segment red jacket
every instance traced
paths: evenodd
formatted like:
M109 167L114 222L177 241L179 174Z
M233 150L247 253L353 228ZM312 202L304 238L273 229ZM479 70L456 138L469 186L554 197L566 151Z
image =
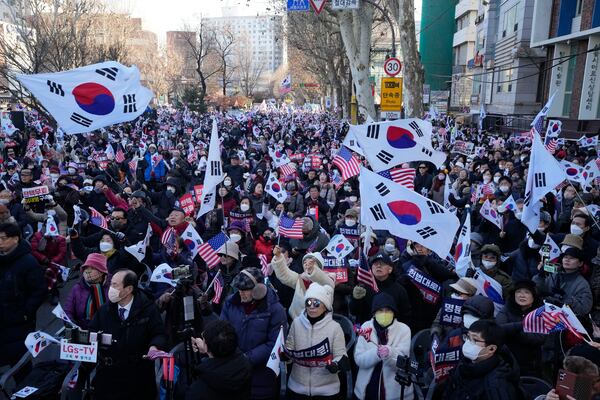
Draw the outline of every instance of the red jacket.
M65 264L66 250L67 249L65 238L61 236L47 237L45 249L39 249L41 239L43 238L42 232L38 231L32 237L31 241L32 255L42 264L47 263L48 261L63 265Z
M255 251L257 255L262 254L266 255L268 263L269 261L270 263L273 256L273 254L274 242L272 241L267 242L262 235L255 241Z

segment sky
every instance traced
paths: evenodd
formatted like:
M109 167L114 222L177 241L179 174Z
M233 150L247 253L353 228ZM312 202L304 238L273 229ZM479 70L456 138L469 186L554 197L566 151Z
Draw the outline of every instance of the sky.
M181 30L185 24L194 25L194 20L198 20L201 16L206 17L222 17L222 8L226 6L237 6L237 15L271 14L273 12L267 9L271 8L272 0L150 0L107 0L113 7L120 11L129 12L135 17L141 17L143 21L143 29L157 33L160 42L164 42L166 38L166 32L172 30ZM416 19L420 19L421 0L415 0L416 14Z

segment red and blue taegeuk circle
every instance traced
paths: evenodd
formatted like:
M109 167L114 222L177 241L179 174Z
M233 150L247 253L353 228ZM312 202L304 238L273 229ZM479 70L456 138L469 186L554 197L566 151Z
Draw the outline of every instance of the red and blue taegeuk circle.
M413 148L416 144L413 134L409 130L399 127L394 126L390 126L387 130L387 140L390 145L391 146L398 149L406 149Z
M277 193L281 191L281 187L279 183L273 183L271 186L272 190Z
M565 171L567 175L572 177L577 175L579 171L578 170L577 168L569 167L568 169L567 167Z
M106 115L111 113L115 107L115 102L114 97L110 90L104 86L93 82L88 82L78 85L73 89L72 93L76 101L80 108L88 113L95 115Z
M340 243L336 245L335 250L338 254L339 253L343 251L345 247L343 243Z
M195 242L193 240L189 239L184 239L184 243L185 245L190 251L194 249L195 247Z
M460 258L463 252L463 246L461 242L460 242L456 245L454 257L455 263Z
M406 201L399 200L388 203L387 205L393 215L397 218L399 222L405 225L414 225L418 224L421 220L422 216L421 212L418 206L413 203Z

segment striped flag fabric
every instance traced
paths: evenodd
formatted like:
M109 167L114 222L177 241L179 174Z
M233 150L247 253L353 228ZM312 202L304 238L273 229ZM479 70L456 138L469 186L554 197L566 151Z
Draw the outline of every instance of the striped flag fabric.
M105 217L94 208L90 206L90 222L95 225L105 230L108 230L108 224Z
M279 168L281 173L281 177L285 178L290 177L295 177L296 173L296 169L288 163L287 164L281 165Z
M122 163L126 159L122 148L120 147L122 146L118 146L117 153L116 151L115 157L115 161L118 163Z
M337 190L343 183L341 176L337 173L332 172L329 174L330 180L335 186Z
M523 323L523 332L530 333L548 334L559 331L569 329L570 325L567 319L563 314L562 311L551 312L546 310L546 304L532 311L525 316Z
M342 178L344 181L349 179L354 176L358 175L360 172L360 162L353 154L349 149L344 146L342 146L332 161L333 165L337 166L342 174Z
M198 254L206 263L209 268L212 268L219 263L219 256L217 252L225 243L229 238L222 232L221 232L206 242L202 244L199 248Z
M172 253L175 252L176 248L177 240L176 242L177 237L176 230L172 227L168 227L163 233L161 237L161 242L162 244L166 249L168 253Z
M374 277L369 267L367 258L362 250L360 256L360 261L357 270L357 279L358 283L362 283L371 288L376 292L379 292L379 290Z
M268 260L267 262L267 256L264 254L259 254L258 257L260 261L261 268L262 274L266 277L270 275L269 272L270 272Z
M224 285L224 280L219 270L218 272L213 285L214 295L212 301L213 303L218 304L220 303Z
M413 168L393 168L385 171L378 172L378 174L397 183L398 183L411 190L414 190L414 179L417 171Z
M132 173L135 173L137 169L138 161L138 159L136 155L128 164L129 168Z
M293 219L288 217L282 214L279 221L279 235L285 237L296 239L302 239L303 237L302 229L303 225L303 219Z

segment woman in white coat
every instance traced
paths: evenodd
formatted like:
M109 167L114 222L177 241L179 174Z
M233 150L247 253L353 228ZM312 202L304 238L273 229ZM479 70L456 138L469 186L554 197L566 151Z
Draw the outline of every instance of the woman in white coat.
M340 382L337 374L339 370L349 368L349 362L346 355L344 334L341 327L332 317L333 288L328 285L321 285L312 282L305 294L305 310L292 323L286 342L286 347L293 355L293 364L288 384L289 393L286 398L294 400L305 399L332 400L338 398L340 390Z
M409 327L395 319L396 307L393 298L385 292L376 295L373 300L372 309L373 318L363 324L356 345L354 355L355 363L359 367L354 392L357 399L364 400L393 400L400 399L401 387L395 379L397 356L410 356L411 332ZM413 390L412 385L404 389L404 400L413 400Z

